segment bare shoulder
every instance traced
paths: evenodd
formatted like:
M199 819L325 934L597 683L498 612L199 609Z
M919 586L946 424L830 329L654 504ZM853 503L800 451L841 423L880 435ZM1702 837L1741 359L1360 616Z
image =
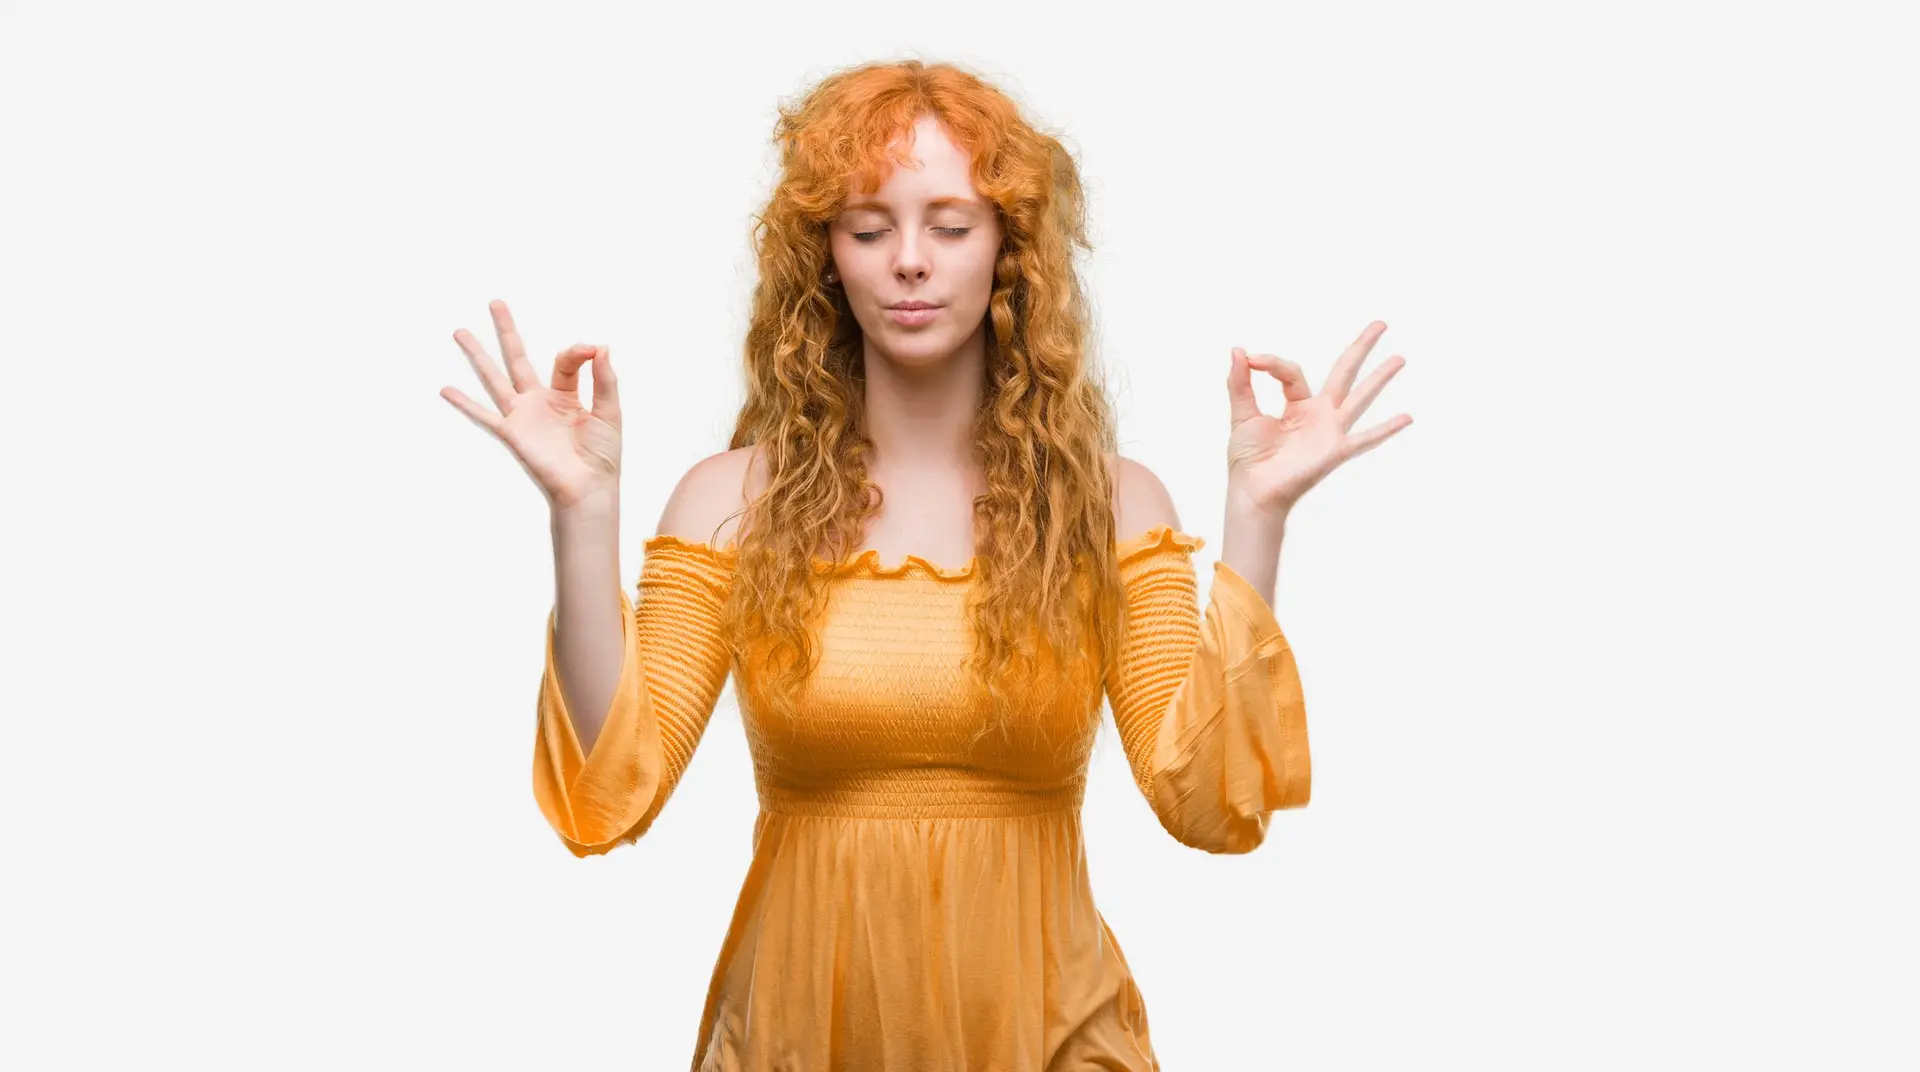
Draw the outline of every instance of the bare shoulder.
M756 445L711 454L697 462L681 477L664 507L656 528L656 535L672 535L686 541L722 548L732 543L743 513L763 476Z
M1180 525L1172 498L1164 484L1145 464L1133 459L1113 454L1115 531L1121 543L1154 527L1167 526L1179 529Z

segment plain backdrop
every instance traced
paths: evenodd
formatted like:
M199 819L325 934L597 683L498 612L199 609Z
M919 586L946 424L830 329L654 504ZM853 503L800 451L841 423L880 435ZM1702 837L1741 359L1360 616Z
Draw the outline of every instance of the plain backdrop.
M6 1065L16 1068L683 1068L749 852L755 788L731 685L680 790L641 844L577 861L543 823L530 791L534 704L553 582L546 504L507 451L437 395L446 384L485 399L450 335L465 326L494 346L486 303L508 301L542 370L569 343L608 344L627 400L622 576L686 467L725 446L740 396L752 218L773 182L775 109L833 70L877 58L953 60L997 83L1075 151L1090 193L1095 249L1086 266L1127 453L1167 482L1205 582L1220 545L1230 347L1289 356L1314 382L1373 318L1390 325L1368 363L1408 358L1365 422L1411 413L1414 425L1337 471L1293 512L1275 600L1307 689L1315 774L1311 805L1276 815L1258 852L1218 858L1173 843L1133 787L1109 720L1096 751L1084 818L1095 897L1135 970L1167 1069L1915 1067L1916 1022L1915 379L1915 41L1886 4L1060 5L0 4L0 325L5 337L5 579Z

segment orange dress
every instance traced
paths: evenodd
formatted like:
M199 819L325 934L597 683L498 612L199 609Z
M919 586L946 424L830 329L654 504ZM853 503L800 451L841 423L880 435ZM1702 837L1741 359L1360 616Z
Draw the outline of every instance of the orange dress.
M1089 718L1083 747L1059 762L996 735L965 749L984 713L966 708L962 662L971 646L963 602L975 564L943 568L916 556L886 568L869 549L836 565L819 631L820 661L792 731L768 735L738 688L760 802L751 863L712 975L691 1065L696 1070L1157 1070L1141 994L1089 888L1079 813L1098 719ZM1217 561L1203 614L1191 554L1205 542L1163 525L1119 544L1128 618L1119 669L1104 687L1136 782L1165 830L1182 843L1212 852L1245 853L1263 842L1270 813L1309 802L1310 764L1302 693L1290 647L1266 602L1236 571ZM627 647L614 701L591 755L583 755L564 704L553 657L554 615L549 614L534 763L534 794L545 817L575 856L601 854L641 836L663 809L703 735L732 663L718 628L737 552L660 535L648 539L635 602L622 593Z

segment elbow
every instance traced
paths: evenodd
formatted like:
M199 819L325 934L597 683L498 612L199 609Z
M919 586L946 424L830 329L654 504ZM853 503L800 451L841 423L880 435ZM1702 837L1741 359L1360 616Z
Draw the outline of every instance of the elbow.
M631 844L640 837L640 831L634 831L624 835L605 840L589 841L578 841L563 832L557 832L561 842L575 858L584 858L606 854L623 845Z
M1268 815L1262 813L1247 817L1219 815L1200 822L1185 816L1162 816L1162 825L1175 840L1188 847L1214 854L1240 855L1252 852L1264 842L1268 823Z
M566 849L576 858L603 855L615 849L638 841L651 826L651 815L642 816L638 821L626 820L599 821L588 819L584 822L582 816L557 813L548 800L541 800L541 806L549 824Z
M1164 781L1156 786L1151 802L1162 826L1178 843L1213 854L1247 854L1264 844L1273 812L1305 807L1310 799L1310 781L1303 764L1298 775L1262 781L1251 785L1209 784L1199 792L1191 781L1185 787L1174 781Z
M575 857L601 855L638 840L649 829L668 789L663 784L656 748L644 747L610 750L604 756L600 749L582 769L552 757L544 737L535 759L532 788L539 810L552 830Z

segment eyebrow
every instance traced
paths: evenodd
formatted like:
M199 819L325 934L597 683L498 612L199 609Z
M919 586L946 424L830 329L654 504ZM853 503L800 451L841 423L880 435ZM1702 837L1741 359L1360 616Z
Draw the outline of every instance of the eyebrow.
M944 196L926 201L928 209L944 207L963 207L984 210L986 205L974 197ZM871 198L849 202L844 206L846 211L866 209L884 212L891 212L886 203Z

